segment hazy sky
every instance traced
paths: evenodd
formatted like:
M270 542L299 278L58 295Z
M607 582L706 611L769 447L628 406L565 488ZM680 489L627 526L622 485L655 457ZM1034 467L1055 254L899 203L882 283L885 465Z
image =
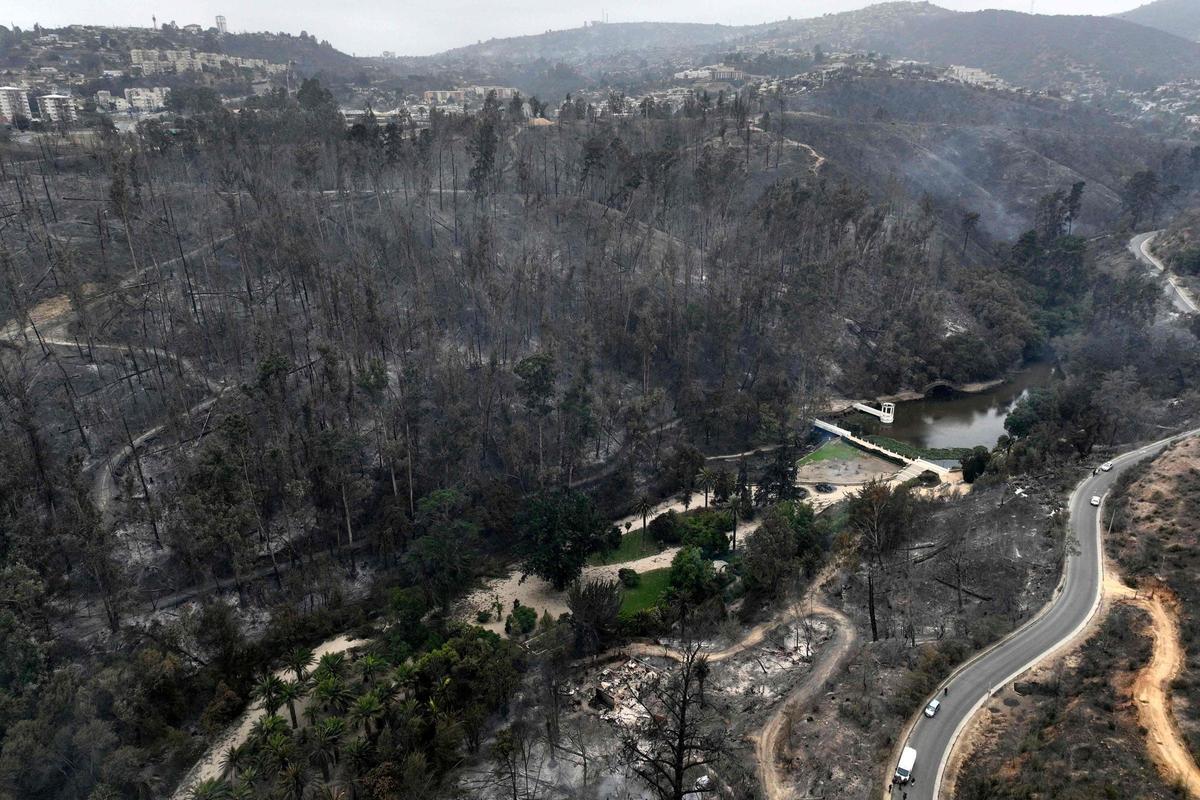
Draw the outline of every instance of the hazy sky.
M848 10L871 4L866 0L603 0L592 3L573 0L351 0L345 3L328 0L80 0L52 0L43 4L27 0L2 0L10 8L0 11L0 22L29 28L36 22L49 27L78 22L119 25L149 25L153 14L162 22L174 19L180 25L195 22L211 27L216 14L225 14L231 31L279 30L297 33L303 30L332 42L337 48L360 55L375 55L386 49L409 55L423 55L489 38L538 33L551 29L575 27L606 12L610 21L681 21L744 24ZM1108 14L1133 8L1146 0L1034 0L1037 13ZM1030 11L1030 0L940 0L939 5L960 10L996 8Z

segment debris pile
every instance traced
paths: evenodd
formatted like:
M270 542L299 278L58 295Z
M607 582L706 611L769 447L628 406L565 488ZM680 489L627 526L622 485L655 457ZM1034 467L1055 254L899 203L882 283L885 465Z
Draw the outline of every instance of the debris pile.
M570 691L579 705L585 698L588 706L597 712L600 718L619 727L630 728L651 717L638 700L644 686L660 674L660 670L645 662L635 659L629 659L621 663L600 669L593 679L585 678L579 688L572 687Z

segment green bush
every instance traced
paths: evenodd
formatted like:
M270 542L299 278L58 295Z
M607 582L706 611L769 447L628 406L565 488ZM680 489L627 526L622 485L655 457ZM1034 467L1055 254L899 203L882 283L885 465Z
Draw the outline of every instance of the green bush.
M734 529L732 513L711 508L703 508L684 514L669 511L655 518L648 526L649 534L663 546L678 545L698 548L709 558L719 557L729 551L730 545L728 534Z
M618 578L622 585L627 588L635 588L640 585L641 581L640 575L634 570L629 568L622 568L618 570Z
M680 516L672 509L652 519L646 529L655 541L664 546L679 544L682 533L680 522Z
M511 613L507 617L505 623L505 632L511 636L515 634L520 636L527 635L535 629L538 619L536 612L532 607L520 605L518 601Z

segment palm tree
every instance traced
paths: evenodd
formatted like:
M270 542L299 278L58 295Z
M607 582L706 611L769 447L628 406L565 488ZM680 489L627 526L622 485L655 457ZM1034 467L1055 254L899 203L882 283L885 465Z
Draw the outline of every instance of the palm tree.
M360 738L349 741L343 749L343 754L350 765L352 773L356 776L361 776L370 765L372 745L365 739Z
M423 720L419 712L419 706L416 700L412 698L408 698L396 703L393 708L395 722L393 728L395 740L406 750L413 750L418 742L423 726Z
M310 648L301 647L294 650L285 658L285 665L295 673L297 682L301 682L305 679L308 668L315 662L315 656L313 652Z
M359 659L359 664L362 675L362 682L364 686L370 681L371 677L383 670L387 667L387 662L380 657L374 654L368 654Z
M641 516L642 520L642 530L644 534L646 528L648 515L653 510L654 506L653 500L647 495L642 495L636 501L634 505L634 512Z
M636 501L634 505L634 512L641 516L642 521L641 536L641 545L644 549L646 543L645 539L646 533L648 515L653 510L654 506L653 500L647 495L643 494Z
M252 727L250 737L253 740L260 743L265 741L275 734L288 731L287 723L283 718L276 715L262 716Z
M280 693L284 682L277 676L273 674L264 674L255 685L252 691L254 696L265 710L268 716L274 715L281 705Z
M234 793L241 800L241 795L245 793L245 788L249 788L250 792L250 797L254 797L256 793L254 787L260 776L260 768L254 764L248 764L239 771L239 776L234 787Z
M326 783L330 780L332 767L337 763L340 749L340 744L345 732L345 725L344 720L338 717L332 717L321 721L312 727L309 736L311 746L310 757L319 768Z
M200 782L192 789L191 796L191 800L225 800L230 796L229 785L222 780L218 779L207 779Z
M230 800L256 800L257 792L253 782L244 780L238 780L232 787L229 796Z
M345 800L349 796L347 790L343 787L332 784L326 779L326 782L316 787L313 796L314 800Z
M344 653L340 652L322 654L314 673L314 678L320 680L329 677L340 677L343 669L345 660Z
M244 743L240 745L231 745L226 751L222 758L221 766L222 770L222 776L231 780L237 777L242 767L247 764L249 756L249 751Z
M323 679L318 682L313 690L313 697L325 710L340 714L344 713L353 701L354 695L345 685L340 678L331 676Z
M372 723L381 719L385 711L384 707L376 693L371 691L358 697L350 711L349 716L354 723L361 726L365 734L373 741L378 732L372 728Z
M282 732L275 732L263 744L263 751L267 761L271 768L278 772L293 761L295 744L288 733Z
M709 500L709 493L715 483L716 477L714 471L704 466L699 472L697 476L698 485L703 489L704 495L704 505L708 508Z
M325 711L317 702L310 702L305 706L303 711L301 712L310 727L318 723Z
M305 792L309 779L308 771L304 765L299 763L287 763L280 772L278 780L282 793L283 800L303 800Z
M279 698L281 702L285 704L288 709L293 729L298 728L298 720L295 705L295 703L308 694L308 685L298 680L294 682L288 681L283 681L279 691Z

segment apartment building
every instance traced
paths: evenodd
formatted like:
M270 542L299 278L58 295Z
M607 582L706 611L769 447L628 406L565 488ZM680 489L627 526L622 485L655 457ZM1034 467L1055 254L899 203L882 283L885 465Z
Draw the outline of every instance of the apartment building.
M61 94L48 94L39 96L37 100L41 121L59 124L64 124L75 122L78 118L73 96Z
M131 110L139 112L151 112L160 110L165 107L170 91L169 87L154 87L152 88L128 88L124 90L124 96Z
M24 88L9 86L0 87L0 121L11 123L18 114L27 118L31 117L28 92Z
M213 70L221 70L228 67L261 70L269 74L281 73L287 69L286 65L274 64L263 59L248 58L190 50L152 50L135 48L130 51L131 62L134 69L145 75L180 73L192 71Z

